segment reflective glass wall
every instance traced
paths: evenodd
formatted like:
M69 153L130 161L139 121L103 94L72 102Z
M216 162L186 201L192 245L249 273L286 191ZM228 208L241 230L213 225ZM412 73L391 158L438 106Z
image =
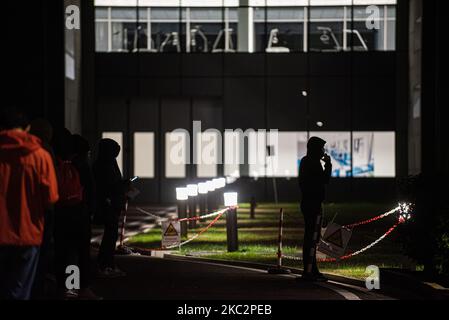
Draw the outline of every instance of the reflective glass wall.
M358 51L388 51L395 50L395 37L396 9L394 0L375 0L371 1L351 0L332 1L326 0L264 0L240 1L250 5L242 6L237 0L205 1L176 1L96 0L96 52L201 52L206 53L231 52L264 52L279 53L317 51L321 52ZM239 33L245 41L238 43Z

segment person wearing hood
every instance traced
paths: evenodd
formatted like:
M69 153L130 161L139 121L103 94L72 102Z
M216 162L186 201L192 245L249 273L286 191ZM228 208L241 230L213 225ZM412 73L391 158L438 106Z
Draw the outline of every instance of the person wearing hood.
M26 300L30 298L30 294L34 279L38 262L40 246L43 240L45 211L59 199L56 175L51 155L43 148L39 138L28 133L30 126L23 112L13 108L9 108L0 111L0 299L17 299Z
M301 210L304 216L305 225L305 229L303 247L303 260L304 268L303 279L310 281L324 281L328 280L319 272L316 262L316 247L320 240L322 220L322 203L325 198L325 185L329 183L332 167L330 156L324 153L324 146L327 142L318 137L312 137L308 140L307 147L307 155L301 159L298 178L300 189L302 195L301 204ZM322 160L324 163L324 170L321 162Z
M119 144L111 139L101 139L98 144L97 158L93 166L93 170L96 188L97 205L95 219L96 223L101 223L104 227L104 232L98 255L99 275L105 277L110 277L125 276L124 272L117 268L115 264L114 257L118 235L119 217L126 204L126 186L116 160L121 150Z
M51 273L52 267L51 269L53 242L54 216L54 207L52 206L45 211L45 218L43 239L40 250L39 260L32 292L31 299L39 299L49 295L49 291L48 293L49 284L47 280L48 279L47 275ZM50 155L54 165L56 158L51 143L53 136L53 128L48 120L41 118L35 118L30 123L30 134L36 136L41 140L42 146Z

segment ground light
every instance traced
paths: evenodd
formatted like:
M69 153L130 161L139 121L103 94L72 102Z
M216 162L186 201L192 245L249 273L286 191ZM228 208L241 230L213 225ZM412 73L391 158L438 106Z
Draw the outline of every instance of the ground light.
M227 240L227 244L228 252L233 252L238 250L238 239L237 216L237 212L238 196L237 192L227 192L223 194L224 198L224 205L229 209L226 213L226 218Z

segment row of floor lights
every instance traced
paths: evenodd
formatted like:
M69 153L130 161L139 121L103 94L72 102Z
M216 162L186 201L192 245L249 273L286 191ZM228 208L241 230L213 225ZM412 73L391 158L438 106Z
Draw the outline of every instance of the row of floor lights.
M207 213L211 213L219 208L221 203L220 199L224 199L224 205L230 208L228 212L232 211L231 214L227 214L227 216L231 216L235 215L235 219L232 219L232 224L237 223L236 218L236 208L238 201L236 192L229 192L223 193L223 198L221 198L221 191L225 188L227 183L231 184L237 179L228 177L229 178L217 178L196 184L189 184L185 187L180 187L176 188L176 196L178 212L178 218L194 217L198 215L197 209L199 208L199 215L203 215ZM181 223L181 236L186 238L188 228L196 228L196 221L192 220L188 225L185 221ZM232 238L237 231L235 227L235 232L232 232Z

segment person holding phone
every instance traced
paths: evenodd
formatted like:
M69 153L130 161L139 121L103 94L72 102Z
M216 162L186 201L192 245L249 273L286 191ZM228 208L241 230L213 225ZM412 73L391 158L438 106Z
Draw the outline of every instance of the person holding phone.
M103 224L104 231L98 255L98 262L99 268L98 275L101 277L115 277L126 276L125 272L121 270L116 266L114 258L118 236L119 218L122 210L125 210L127 199L126 194L130 189L130 180L124 180L116 160L121 150L120 146L116 141L109 139L101 139L98 144L97 158L93 166L93 170L96 189L96 207L95 222Z
M300 190L302 195L301 204L301 210L304 216L305 227L303 247L303 258L304 270L302 279L309 281L328 281L319 271L316 262L316 248L321 236L322 214L322 203L325 198L325 185L329 183L332 170L332 165L330 156L326 154L324 148L326 141L318 137L312 137L308 140L307 147L307 155L301 159L298 178ZM324 161L324 169L321 162Z

